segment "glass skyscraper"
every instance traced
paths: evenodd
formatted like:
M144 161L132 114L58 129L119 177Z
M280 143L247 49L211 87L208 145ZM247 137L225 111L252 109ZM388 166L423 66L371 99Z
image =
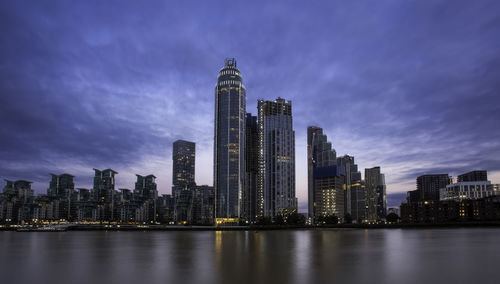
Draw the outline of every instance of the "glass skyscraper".
M215 120L214 143L214 180L215 194L216 218L232 218L224 220L219 219L219 224L222 222L236 222L237 218L241 217L241 210L244 185L245 169L245 146L246 91L242 81L242 77L234 58L225 59L224 67L219 72L217 84L215 88Z

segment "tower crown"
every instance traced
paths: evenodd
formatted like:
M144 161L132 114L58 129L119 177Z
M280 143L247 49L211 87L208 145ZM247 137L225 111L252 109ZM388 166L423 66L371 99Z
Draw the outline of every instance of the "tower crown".
M226 58L224 62L225 62L225 67L232 67L236 68L237 66L237 64L235 58Z

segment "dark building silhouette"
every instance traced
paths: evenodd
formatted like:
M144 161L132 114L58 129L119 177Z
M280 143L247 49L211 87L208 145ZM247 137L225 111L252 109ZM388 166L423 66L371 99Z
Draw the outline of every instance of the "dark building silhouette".
M370 222L376 222L385 219L386 215L386 193L385 176L381 172L379 167L374 167L365 169L365 181L367 209L367 220Z
M419 198L416 200L410 200L414 202L417 201L439 201L440 197L440 189L451 183L451 179L448 174L431 174L427 175L422 175L417 178L417 188L416 193L413 194L414 197Z
M257 202L257 186L258 164L258 155L259 145L258 134L257 117L247 113L246 116L245 143L245 157L246 167L245 186L243 194L243 198L242 217L251 222L256 220L257 216L256 208Z
M488 181L487 175L487 171L481 170L475 170L458 176L458 182L467 182L484 181Z
M201 225L212 225L214 221L214 195L214 186L202 185L200 186L196 186L193 196L192 217L191 223Z
M219 72L217 84L215 88L215 115L214 146L214 180L215 194L216 218L227 218L225 219L220 219L219 222L237 222L241 215L241 197L243 193L245 172L244 148L245 138L246 97L246 93L241 74L237 67L235 58L225 59L224 67Z

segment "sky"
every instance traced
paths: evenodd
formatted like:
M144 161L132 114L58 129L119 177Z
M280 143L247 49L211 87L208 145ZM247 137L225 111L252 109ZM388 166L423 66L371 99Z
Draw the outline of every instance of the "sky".
M415 189L415 177L425 173L447 173L453 176L475 169L487 170L491 181L500 184L500 1L494 1L241 1L37 1L5 0L0 6L0 179L29 179L38 194L46 191L51 173L75 175L76 187L92 188L93 169L111 168L119 172L116 178L117 188L134 188L135 174L157 176L159 193L170 193L172 178L172 144L177 138L196 142L196 183L213 184L214 89L218 73L227 57L235 57L247 90L247 111L256 114L257 99L273 100L281 97L292 101L296 146L296 188L300 211L307 209L307 175L306 130L309 125L322 127L339 155L353 155L360 169L380 166L386 178L389 206L398 206L404 198L406 191Z

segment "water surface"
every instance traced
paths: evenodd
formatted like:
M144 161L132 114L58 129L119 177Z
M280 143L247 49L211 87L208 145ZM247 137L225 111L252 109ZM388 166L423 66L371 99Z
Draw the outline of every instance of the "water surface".
M365 229L255 231L226 231L222 232L206 231L108 232L103 231L38 233L0 232L0 271L3 283L334 283L499 283L500 261L500 229L468 229Z

